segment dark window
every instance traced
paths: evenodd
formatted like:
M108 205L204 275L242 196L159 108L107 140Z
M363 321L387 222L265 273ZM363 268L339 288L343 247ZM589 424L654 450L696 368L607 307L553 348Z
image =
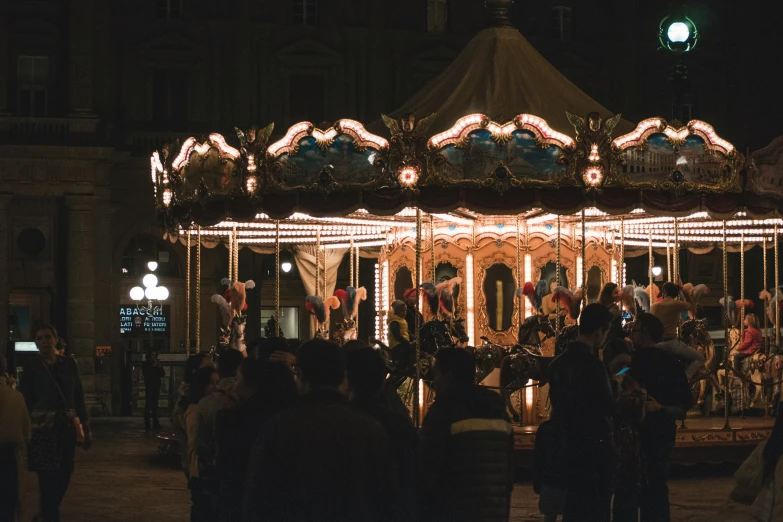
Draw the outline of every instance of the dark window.
M156 0L156 14L158 18L167 19L181 19L183 11L183 0Z
M304 73L295 73L290 75L289 80L289 99L290 103L289 114L292 123L296 123L302 121L309 121L317 126L322 120L324 116L324 80L322 74Z
M26 117L47 117L47 91L49 79L49 58L45 56L19 56L17 61L18 115Z
M317 0L293 0L293 20L295 24L310 25L316 25L318 20L318 4Z
M161 123L186 123L188 119L188 98L186 76L184 72L157 69L154 73L153 84L153 99L154 121Z
M448 0L427 0L427 30L431 33L443 33L447 31L448 27Z
M554 15L553 20L554 30L554 34L562 43L566 43L571 40L572 26L572 8L565 6L556 6L552 8Z

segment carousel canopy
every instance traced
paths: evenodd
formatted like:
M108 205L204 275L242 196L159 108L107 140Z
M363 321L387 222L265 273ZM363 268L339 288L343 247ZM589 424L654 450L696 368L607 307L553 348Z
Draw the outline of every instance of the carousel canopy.
M556 130L567 133L572 127L565 111L583 115L596 112L606 119L614 114L594 100L565 77L540 54L514 27L503 26L484 29L475 36L453 62L444 71L392 114L398 118L410 113L422 116L436 114L430 129L436 132L445 131L459 118L468 113L481 113L496 117L510 117L517 114L528 113L542 117ZM629 132L634 128L631 123L621 120L616 128L622 132Z

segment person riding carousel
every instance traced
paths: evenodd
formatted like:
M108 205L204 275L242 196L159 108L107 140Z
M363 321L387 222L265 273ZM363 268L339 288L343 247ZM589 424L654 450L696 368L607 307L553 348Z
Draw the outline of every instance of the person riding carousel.
M559 330L563 327L568 316L568 312L566 308L561 305L558 312L558 300L553 298L554 297L555 289L559 287L557 276L549 279L549 292L542 301L541 306L541 311L549 320L555 329ZM552 298L545 298L550 295ZM558 321L558 313L560 318Z
M625 336L622 325L622 313L618 304L621 298L620 288L615 282L607 282L603 287L599 295L598 302L608 309L612 317L610 325L610 330L608 334L608 339L612 339L616 338L623 339Z
M408 364L412 363L413 347L411 344L411 332L406 318L408 307L405 302L396 299L391 306L392 310L387 319L388 326L389 354L392 361L396 367L401 368Z
M664 341L677 339L677 330L679 326L680 317L682 312L692 312L695 310L694 303L678 299L681 291L680 287L676 283L668 282L663 285L662 291L663 293L663 299L651 305L650 313L658 318L664 324Z

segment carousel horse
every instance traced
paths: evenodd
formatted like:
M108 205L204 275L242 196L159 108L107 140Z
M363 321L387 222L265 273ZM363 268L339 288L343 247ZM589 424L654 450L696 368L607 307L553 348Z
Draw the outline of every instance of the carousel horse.
M345 290L339 289L335 290L334 295L338 300L343 309L343 320L342 325L338 325L337 331L340 335L333 335L333 340L342 346L349 341L357 339L356 317L358 313L359 304L367 298L367 290L363 287L355 288L349 285Z
M503 361L507 354L506 348L504 346L494 343L487 336L482 336L480 340L485 341L481 345L474 347L466 347L474 356L476 363L476 376L475 380L476 384L480 384L485 379L496 369L500 369Z
M682 323L679 332L679 339L684 343L696 349L704 356L705 362L703 367L691 379L691 386L693 402L697 407L705 404L705 410L701 412L708 416L712 405L706 404L707 400L713 393L720 392L721 388L718 379L719 364L715 356L714 344L707 330L707 324L705 319L692 319Z
M247 357L247 350L244 333L247 319L245 312L248 308L246 300L246 291L255 288L255 282L251 280L244 282L228 280L224 278L220 282L228 287L223 295L215 294L210 299L217 305L221 315L221 324L218 342L218 349L223 348L235 349Z
M337 309L340 305L339 299L333 296L328 298L324 301L320 297L311 295L306 297L305 302L305 307L311 315L313 315L317 324L317 329L314 338L317 339L329 340L329 331L331 310Z
M520 342L512 347L508 354L502 359L500 369L500 383L501 393L507 408L515 422L520 422L520 414L512 404L511 395L526 386L531 379L537 381L539 386L543 385L546 380L546 371L549 364L554 358L541 355L542 341L553 337L555 333L549 320L543 315L539 314L526 319L520 327L518 338Z

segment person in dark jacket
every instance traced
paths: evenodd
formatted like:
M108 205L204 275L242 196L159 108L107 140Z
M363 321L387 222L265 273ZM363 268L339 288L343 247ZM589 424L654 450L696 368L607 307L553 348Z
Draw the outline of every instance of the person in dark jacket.
M641 521L670 521L670 508L667 483L668 474L676 437L676 420L685 418L686 411L693 405L690 389L682 364L675 356L655 346L664 338L664 324L656 316L642 313L637 315L630 334L635 347L629 375L647 391L646 414L642 430L642 445L646 459L646 486L641 490L640 505Z
M145 387L145 406L144 413L145 431L149 432L151 427L155 430L162 429L158 419L158 408L162 378L165 377L165 372L159 361L157 352L151 350L146 353L144 364L142 366L142 371Z
M565 452L566 495L563 516L564 522L575 521L610 521L611 481L614 463L613 417L615 405L607 371L597 355L605 340L610 327L611 315L606 307L598 303L585 306L581 313L577 339L568 344L567 349L550 364L548 379L550 389L549 394L552 407L551 421L561 433Z
M441 349L436 356L433 386L436 392L436 398L424 420L421 431L421 450L418 467L419 521L471 522L480 520L484 522L507 521L510 513L510 500L513 487L513 433L501 396L487 388L475 385L475 359L468 351L459 348Z
M405 520L415 520L415 465L418 448L418 435L407 412L402 413L398 407L399 398L394 402L384 390L384 385L388 371L382 356L371 347L365 345L346 350L346 374L351 405L379 422L386 432L391 441L401 492L399 505L403 511L402 515Z
M297 404L265 424L261 438L254 448L249 470L244 512L248 521L272 520L293 522L318 521L326 522L337 521L353 522L400 520L398 502L399 496L390 442L382 426L375 420L351 407L343 391L345 387L345 358L341 347L327 341L315 339L303 344L297 352L296 380L302 396Z
M40 494L40 517L47 522L59 522L59 507L65 495L74 467L76 441L75 418L79 419L83 427L85 436L84 448L89 448L92 440L82 384L76 362L73 358L58 356L56 352L57 332L51 325L38 326L34 333L36 343L40 354L25 366L19 387L31 416L32 436L28 448L28 468L38 474Z
M244 486L253 445L263 429L264 424L278 413L291 406L298 394L292 373L286 365L248 358L243 360L239 369L234 391L237 401L235 408L222 410L217 413L215 428L219 518L220 522L238 522L242 520L242 510Z

